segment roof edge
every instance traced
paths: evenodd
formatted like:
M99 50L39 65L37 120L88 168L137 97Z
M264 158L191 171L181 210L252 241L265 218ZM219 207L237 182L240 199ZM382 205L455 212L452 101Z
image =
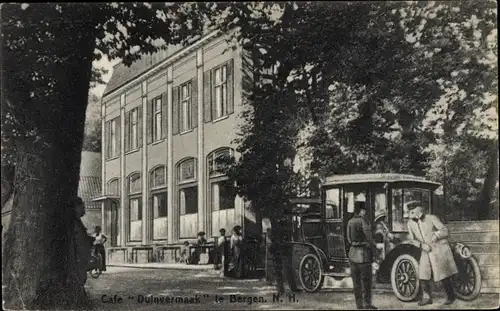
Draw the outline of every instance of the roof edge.
M114 95L131 84L133 84L136 80L140 80L154 74L158 71L169 65L186 54L198 47L209 42L222 32L219 30L215 30L186 47L185 47L178 51L174 54L168 57L164 60L152 66L136 76L132 77L125 82L110 90L105 90L102 96L101 100L104 100Z

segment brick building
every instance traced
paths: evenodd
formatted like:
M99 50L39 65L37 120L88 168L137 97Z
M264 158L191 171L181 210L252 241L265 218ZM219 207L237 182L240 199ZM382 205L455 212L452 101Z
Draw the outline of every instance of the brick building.
M229 234L232 226L243 225L248 233L256 218L245 207L244 201L235 195L234 185L220 171L220 162L215 160L220 156L234 155L236 133L241 122L240 115L243 109L243 94L248 81L253 75L246 75L246 52L239 47L230 48L224 36L214 32L185 47L169 46L167 50L144 56L129 67L117 63L102 99L103 154L102 159L102 196L94 200L102 204L102 225L111 242L110 261L126 261L130 260L147 261L154 260L154 246L176 244L195 239L198 231L205 231L208 237L218 235L219 228L225 228Z

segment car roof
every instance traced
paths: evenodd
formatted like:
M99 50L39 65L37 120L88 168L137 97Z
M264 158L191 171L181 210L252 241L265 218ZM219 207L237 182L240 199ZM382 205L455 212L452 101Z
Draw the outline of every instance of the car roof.
M407 174L385 173L377 173L375 174L360 174L338 175L330 176L325 178L321 186L327 186L343 184L349 184L372 183L382 183L405 182L423 183L431 185L435 187L439 187L440 183L435 182L428 180L423 177L412 175Z

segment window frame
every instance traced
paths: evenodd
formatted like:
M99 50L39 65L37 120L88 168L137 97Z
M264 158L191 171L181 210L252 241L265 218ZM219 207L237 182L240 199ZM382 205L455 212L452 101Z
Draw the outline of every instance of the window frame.
M189 132L192 128L192 85L191 81L187 81L179 86L179 123L180 133ZM183 93L185 89L187 94Z
M151 202L152 206L151 206L153 210L151 214L153 219L163 218L164 217L168 217L168 191L165 190L167 189L163 189L161 190L151 191ZM164 207L165 214L164 216L160 216L160 208L158 208L158 214L159 215L155 216L156 209L155 208L155 204L154 202L156 197L160 196L163 195L165 196L165 209Z
M330 186L332 187L324 188L322 196L322 200L321 205L323 206L322 211L324 215L325 220L334 220L338 221L343 219L344 215L343 214L343 207L342 196L343 198L342 191L342 187L338 186ZM337 198L338 203L337 210L337 217L332 217L328 218L327 215L327 192L332 190L336 190L338 191Z
M118 156L118 152L117 129L117 119L119 118L115 118L111 120L110 121L110 153L108 157L113 158Z
M199 208L198 191L199 191L197 183L192 183L181 185L179 185L178 190L178 199L179 205L178 203L179 209L179 216L191 215L198 214L199 212ZM186 189L190 189L191 188L195 188L196 190L196 212L192 213L188 213L186 212L187 208L187 206L184 207L184 211L183 212L182 205L182 197L181 192L184 192L184 197ZM184 198L184 203L186 206L186 201Z
M221 209L221 202L220 197L221 199L220 184L223 183L231 183L228 178L211 178L210 183L209 181L210 189L210 196L209 194L210 202L211 212L233 209L236 207L235 201L236 197L236 193L235 191L232 203L232 207L226 208ZM213 188L214 190L214 185L218 185L218 196L219 194L218 204L217 208L214 208L214 197L215 199ZM232 185L234 191L236 190L236 186L233 182Z
M127 184L128 188L127 191L128 195L132 195L141 194L142 192L142 178L141 173L137 172L130 174L127 179L128 185ZM140 191L136 191L134 192L133 193L131 185L132 187L131 181L132 183L132 178L136 176L138 176L138 178L140 181L141 186Z
M212 69L214 78L213 84L214 92L214 98L215 112L214 121L223 118L228 115L228 85L227 72L228 68L227 63L221 65ZM222 98L218 97L219 91ZM218 102L220 98L220 103ZM220 75L217 73L220 72Z
M162 140L163 138L163 132L164 130L162 126L163 119L164 117L162 112L162 108L163 102L161 94L160 96L155 97L152 101L152 127L153 131L152 136L152 142L157 142ZM159 115L160 120L156 119ZM158 130L159 127L159 132Z
M143 220L142 205L142 196L139 194L133 194L128 196L130 197L128 198L129 202L129 222L136 221L141 221ZM131 213L130 214L132 207L132 201L137 201L139 206L139 208L137 214L138 215L137 219L132 220Z
M180 185L193 182L197 180L198 175L196 158L189 158L183 160L178 163L177 168L177 183ZM193 177L182 179L182 172L183 172L182 168L186 163L190 162L191 160L193 163Z
M403 230L394 230L395 215L393 207L394 205L394 192L401 189L401 195L400 193L401 198L399 206L397 208L402 210L402 220L404 220L405 210L404 211L405 195L406 191L413 190L411 191L419 190L417 191L427 192L428 194L427 202L428 202L427 206L423 206L424 211L425 212L430 212L432 201L431 203L432 197L432 190L421 187L416 186L412 187L407 187L400 185L402 186L397 186L391 187L390 196L391 201L390 202L390 206L388 206L388 213L390 209L391 220L389 225L392 232L397 233L408 233L407 222L406 222Z
M107 183L107 190L108 194L112 195L116 195L119 196L120 194L120 187L119 178L118 178L114 177L116 178L111 178ZM111 185L116 182L117 186L116 193L113 191L112 192Z
M131 151L136 150L139 148L139 143L138 139L139 135L138 130L139 132L139 110L138 112L139 107L134 107L130 112L130 131L129 135L130 149Z
M225 174L216 169L217 165L216 161L219 156L224 152L229 151L229 157L234 157L234 149L230 148L223 148L216 150L209 154L207 158L208 158L208 166L207 164L208 170L208 174L209 178L214 178L222 176L226 176Z

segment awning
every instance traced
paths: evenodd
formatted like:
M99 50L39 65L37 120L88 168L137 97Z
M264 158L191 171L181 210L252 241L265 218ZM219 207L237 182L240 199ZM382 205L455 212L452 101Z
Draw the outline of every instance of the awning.
M104 196L97 197L91 200L94 202L98 202L108 200L119 201L120 197L116 195L102 195Z

